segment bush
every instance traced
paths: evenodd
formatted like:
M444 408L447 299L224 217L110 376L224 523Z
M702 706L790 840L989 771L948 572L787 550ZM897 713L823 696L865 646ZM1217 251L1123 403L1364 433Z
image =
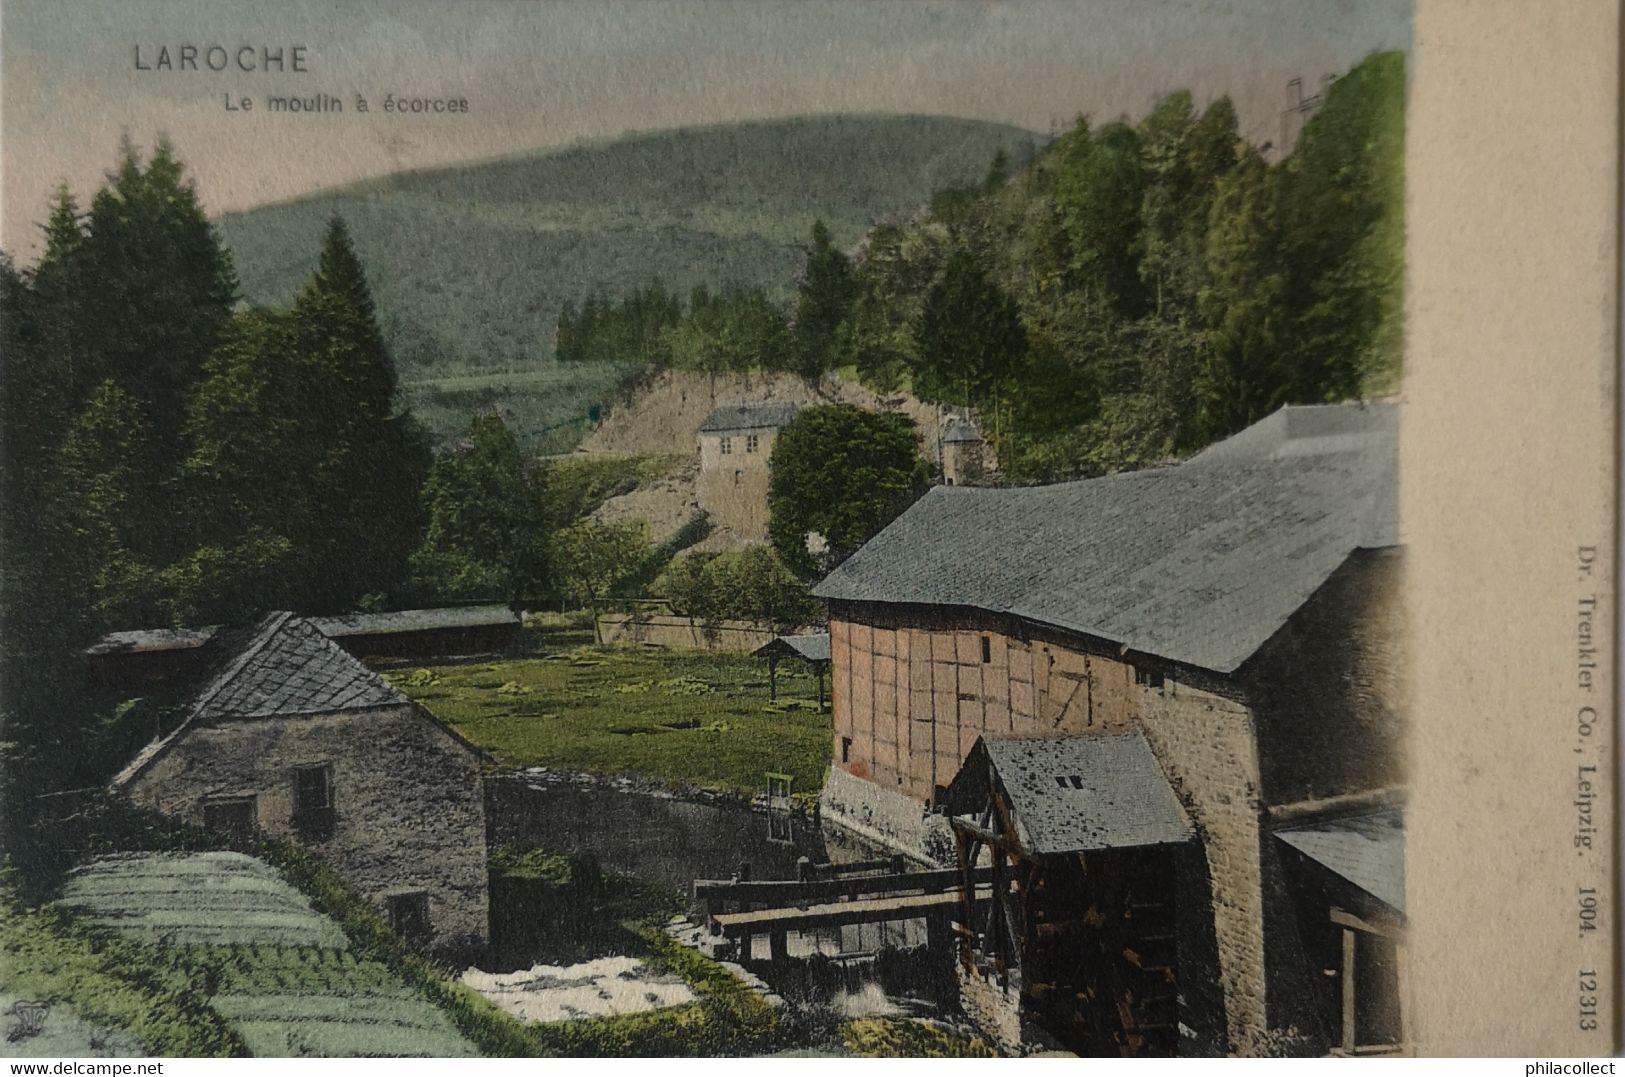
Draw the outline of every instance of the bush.
M738 553L690 553L676 559L650 588L655 595L667 599L676 613L706 620L731 619L756 621L771 624L780 629L803 627L815 620L822 608L772 547L756 546Z

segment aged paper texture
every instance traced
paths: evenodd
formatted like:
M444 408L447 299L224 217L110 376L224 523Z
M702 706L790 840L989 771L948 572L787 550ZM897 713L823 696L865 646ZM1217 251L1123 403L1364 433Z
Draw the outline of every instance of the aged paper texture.
M1616 1048L1615 479L1619 12L1605 3L1412 0L392 2L142 0L99 6L8 0L0 10L0 1026L5 1052L35 1056L815 1057L1605 1055Z
M1617 896L1614 680L1618 248L1618 9L1612 4L1467 4L1446 1L1419 3L1408 133L1407 344L1402 499L1415 656L1411 753L1413 822L1407 850L1413 915L1408 972L1424 1050L1445 1054L1607 1054L1617 1049Z

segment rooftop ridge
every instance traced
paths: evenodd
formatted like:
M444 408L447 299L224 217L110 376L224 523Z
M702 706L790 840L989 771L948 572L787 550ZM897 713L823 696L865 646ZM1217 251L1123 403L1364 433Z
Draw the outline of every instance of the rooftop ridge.
M240 674L250 660L261 652L270 640L293 615L288 611L278 611L267 615L263 620L265 626L242 650L236 659L224 670L192 701L187 721L182 723L182 728Z

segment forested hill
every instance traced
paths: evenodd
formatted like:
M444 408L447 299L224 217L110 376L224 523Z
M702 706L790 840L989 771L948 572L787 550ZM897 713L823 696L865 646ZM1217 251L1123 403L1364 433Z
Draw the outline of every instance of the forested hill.
M336 213L345 217L374 290L383 331L402 375L407 381L497 369L525 369L551 359L556 321L562 304L603 288L613 297L658 277L675 290L732 280L785 296L792 290L810 225L821 217L839 245L852 245L872 222L924 204L940 189L980 181L1001 149L1016 166L1031 158L1042 138L1019 128L976 121L922 116L866 115L799 118L647 133L479 164L397 174L226 217L219 222L249 302L286 305L312 270L324 223Z

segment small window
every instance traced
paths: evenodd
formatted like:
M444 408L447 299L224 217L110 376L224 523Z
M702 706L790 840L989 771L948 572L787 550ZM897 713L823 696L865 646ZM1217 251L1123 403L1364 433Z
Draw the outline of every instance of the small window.
M296 827L307 828L330 828L334 820L334 788L332 767L329 763L299 767L294 770L293 785L293 821Z
M792 779L790 775L771 772L767 774L769 800L788 800L790 794Z
M733 477L734 485L737 487L742 484L742 470L735 470Z
M746 440L745 449L746 453L757 453L759 446L759 440L758 435L752 434L746 436Z
M1069 788L1081 790L1084 786L1081 776L1073 775L1058 775L1054 779L1058 787L1064 789Z
M206 828L224 836L234 845L245 845L252 837L257 824L257 812L255 796L217 798L204 802L202 807L203 821Z
M720 440L720 453L724 455L728 455L732 454L732 439L729 437L722 437Z
M841 759L842 763L849 763L852 744L852 738L843 736L841 739Z
M1161 673L1135 667L1135 683L1151 688L1160 689L1164 687L1164 677Z
M416 941L426 939L431 933L428 893L420 891L391 895L386 898L387 914L391 928L402 937Z
M986 664L991 662L991 642L989 637L984 635L980 638L981 658L982 663Z

